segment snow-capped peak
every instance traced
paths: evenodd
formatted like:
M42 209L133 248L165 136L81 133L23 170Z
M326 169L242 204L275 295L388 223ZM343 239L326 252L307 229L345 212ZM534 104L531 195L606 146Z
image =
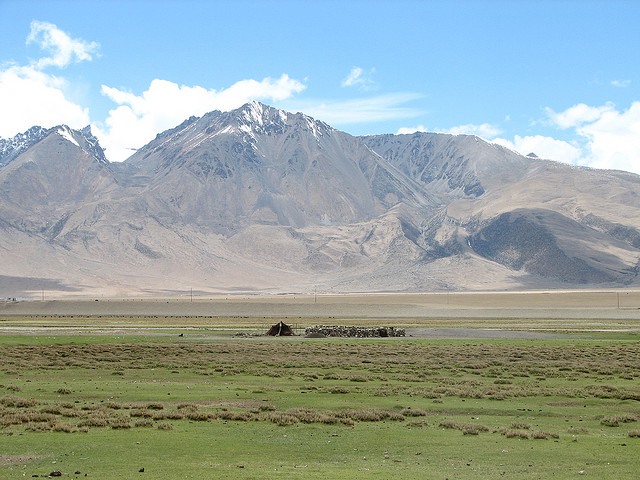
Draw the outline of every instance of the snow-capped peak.
M287 112L265 105L260 102L254 100L244 105L237 110L238 116L241 121L246 124L252 126L264 127L266 124L273 123L285 123L289 120L289 116Z
M236 129L250 135L259 134L268 134L277 133L289 128L293 128L297 125L310 130L313 135L317 138L321 137L326 133L334 129L323 122L314 119L301 113L292 114L286 111L265 105L257 101L253 101L244 105L234 112L229 112L235 115L238 122Z
M39 126L35 126L22 133L18 134L12 138L8 139L4 139L0 138L0 164L6 165L26 150L49 134L49 130Z
M270 135L274 133L279 132L287 128L287 123L289 118L286 112L268 106L256 101L252 101L229 113L235 119L234 124L234 128L244 133L252 136L256 134L265 134Z
M105 164L109 163L97 139L91 132L90 125L81 130L75 130L65 125L60 125L49 129L38 126L32 127L23 133L18 134L14 137L10 139L0 139L0 165L6 165L40 141L52 134L58 135L72 144L88 153L99 162Z
M256 101L252 101L247 103L242 110L244 118L248 121L259 125L263 125L264 121L265 111L264 105Z

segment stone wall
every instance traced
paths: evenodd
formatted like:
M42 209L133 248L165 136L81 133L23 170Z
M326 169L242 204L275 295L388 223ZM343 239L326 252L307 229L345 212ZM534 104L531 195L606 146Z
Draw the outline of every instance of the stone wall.
M405 336L405 330L400 328L390 327L375 327L371 328L351 326L322 326L307 327L305 330L305 336L345 337L356 337L360 338L379 337L401 337Z

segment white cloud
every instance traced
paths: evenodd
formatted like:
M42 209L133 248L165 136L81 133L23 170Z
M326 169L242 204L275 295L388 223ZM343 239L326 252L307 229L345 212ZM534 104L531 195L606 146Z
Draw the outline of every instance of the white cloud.
M586 140L585 155L582 164L597 168L622 169L640 174L640 102L636 101L625 111L619 111L612 107L602 111L601 115L590 122L583 124L576 129L576 133Z
M111 160L122 160L162 131L178 124L191 115L201 115L214 109L231 110L251 100L282 102L305 90L305 84L284 74L279 78L250 79L237 82L227 88L216 90L195 86L186 86L163 80L153 80L146 91L139 95L105 85L101 92L117 105L109 113L105 121L98 123L96 131ZM474 134L496 142L524 154L533 152L538 156L577 165L626 170L640 174L640 101L635 101L626 110L609 103L597 106L580 103L559 112L547 107L547 125L563 131L564 140L544 135L515 136L511 138L497 138L502 133L497 126L486 123L461 125L440 131L455 134ZM65 78L51 73L50 68L62 69L74 63L90 61L98 54L99 44L74 38L51 23L33 21L26 42L42 49L42 56L24 65L11 64L0 66L0 137L10 137L35 125L49 127L63 123L78 129L91 122L88 109L70 100L65 93L72 88ZM406 104L423 96L411 93L394 93L365 98L329 101L295 101L295 108L336 126L413 118L425 113ZM375 69L366 70L356 65L342 81L342 87L354 87L366 90L375 85L372 79ZM415 127L398 129L399 134L428 130L421 124ZM611 85L618 88L629 87L631 80L611 80Z
M129 157L135 149L140 148L154 138L157 133L173 127L193 115L200 116L212 110L230 110L252 100L282 101L306 89L304 84L284 74L279 78L275 79L268 77L260 81L250 79L237 82L226 89L218 90L208 90L200 86L191 86L179 85L169 81L156 79L151 82L148 89L139 95L104 85L101 92L119 106L111 110L103 125L95 126L96 133L110 161L122 161Z
M89 124L89 114L88 110L68 100L61 89L65 85L63 80L28 68L15 67L0 71L0 105L2 105L2 114L0 114L0 137L11 137L35 125L40 125L48 128L60 124L66 124L74 128L81 128Z
M397 130L396 134L400 135L407 134L411 134L419 132L428 132L428 129L422 124L417 125L419 126L411 127L402 127Z
M542 135L524 136L516 135L512 141L501 138L495 138L491 142L498 144L525 155L533 153L541 158L553 160L571 164L577 164L582 156L582 152L580 148L565 141Z
M34 21L31 25L31 30L27 38L27 43L35 43L50 54L33 61L27 65L9 65L0 70L0 103L2 110L0 117L0 137L11 137L35 125L50 127L60 124L66 124L74 128L81 128L89 124L89 111L65 97L65 90L68 86L67 81L63 78L44 72L47 67L63 68L71 63L91 60L99 45L72 38L53 24Z
M275 79L267 78L260 81L250 79L237 82L228 88L217 91L197 86L183 86L163 80L153 80L146 91L139 95L104 85L101 92L117 105L108 115L105 121L92 125L111 160L124 160L135 150L151 140L156 134L181 122L192 115L201 115L214 109L229 110L251 100L281 101L305 89L304 84L285 75ZM97 43L74 38L51 23L34 21L27 39L27 44L38 45L44 54L25 65L10 65L0 69L0 103L2 110L0 117L0 137L11 137L35 125L49 127L64 123L74 128L81 128L90 123L89 110L71 101L64 93L72 88L64 78L51 74L45 70L52 68L60 69L77 62L90 61L97 53L99 47Z
M612 111L614 108L613 104L609 103L599 107L593 107L582 103L573 106L562 112L558 113L549 108L546 109L547 115L553 124L562 129L566 129L576 127L583 124L595 121L604 113L608 111Z
M30 33L27 38L27 44L35 43L39 45L41 49L50 52L50 56L43 57L33 62L32 67L38 70L51 66L62 68L74 62L88 61L92 60L92 54L97 52L99 45L95 42L89 42L79 39L74 39L55 25L50 23L38 21L32 21Z
M492 141L524 154L532 152L541 157L571 164L604 169L618 169L640 174L640 102L636 101L626 110L618 110L613 103L607 103L601 106L590 106L583 103L575 105L559 113L547 108L547 114L552 125L570 133L575 138L570 142L543 135L523 136L516 135L513 140L497 138Z
M375 83L372 78L372 76L375 72L375 67L367 71L360 67L356 66L350 70L348 75L342 80L341 85L343 87L358 87L363 90L368 90L374 87Z

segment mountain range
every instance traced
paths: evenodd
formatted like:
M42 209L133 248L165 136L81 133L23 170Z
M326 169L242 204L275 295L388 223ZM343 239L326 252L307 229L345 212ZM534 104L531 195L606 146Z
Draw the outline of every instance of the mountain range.
M163 132L121 164L109 162L89 127L83 129L34 127L11 139L0 139L0 298L43 294L98 295L180 294L193 289L198 292L306 292L421 291L640 287L640 176L628 172L582 168L519 154L475 136L424 133L354 137L301 113L289 113L254 101L230 112L213 111Z

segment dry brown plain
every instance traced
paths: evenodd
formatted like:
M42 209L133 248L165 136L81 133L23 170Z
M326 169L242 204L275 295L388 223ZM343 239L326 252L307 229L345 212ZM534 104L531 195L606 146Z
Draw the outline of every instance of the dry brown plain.
M42 301L0 302L0 332L46 333L49 329L58 332L138 334L142 333L173 334L177 330L186 334L208 334L241 331L259 331L280 320L296 326L300 331L307 326L320 324L349 325L389 325L407 328L411 336L483 338L499 337L526 338L537 335L607 331L614 332L640 333L640 290L585 290L581 291L549 291L462 293L384 294L312 295L228 295L161 298L94 298L83 300L52 299Z

